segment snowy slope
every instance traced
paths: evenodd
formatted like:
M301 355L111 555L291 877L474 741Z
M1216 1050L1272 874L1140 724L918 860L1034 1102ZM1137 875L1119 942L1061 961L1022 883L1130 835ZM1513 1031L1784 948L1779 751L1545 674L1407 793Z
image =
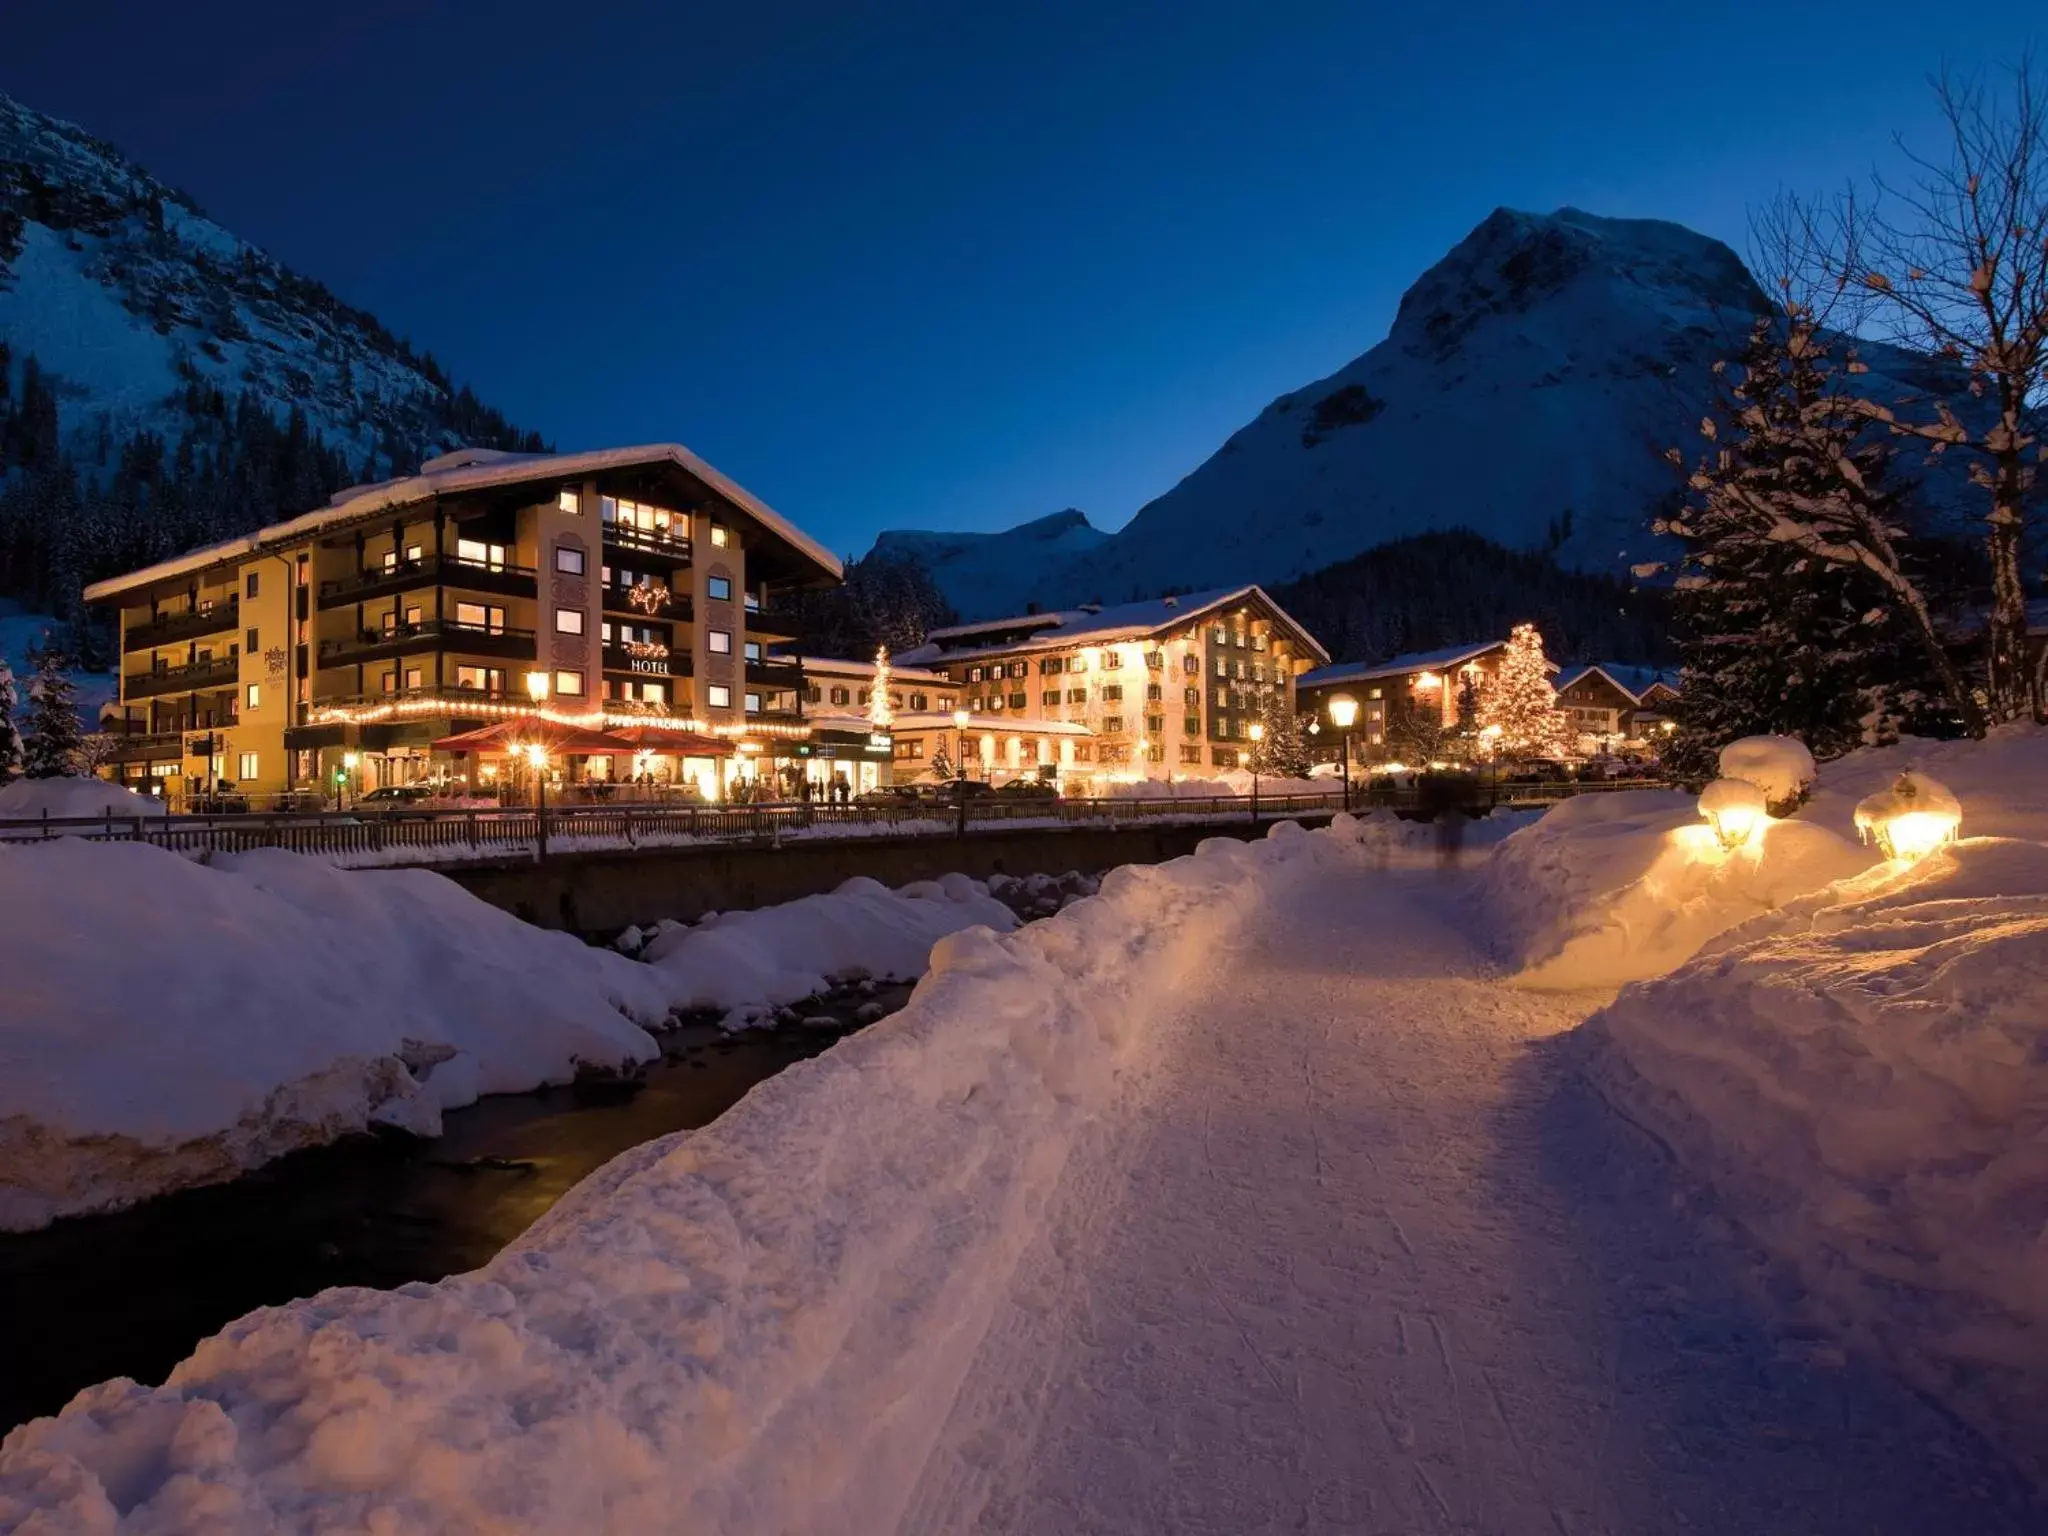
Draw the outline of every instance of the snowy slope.
M17 368L29 354L58 378L61 425L74 454L106 425L116 440L146 428L175 444L185 420L180 400L190 383L211 384L232 398L249 389L277 416L299 406L315 431L356 463L388 438L428 454L459 445L458 408L444 377L378 322L207 218L190 199L123 158L113 146L0 94L0 336Z
M1097 550L1111 535L1095 528L1080 509L1069 509L996 533L939 533L901 530L881 532L871 552L886 558L910 558L927 568L950 604L969 619L1019 613L1037 595L1048 570L1069 566Z
M1765 298L1735 253L1723 244L1666 221L1606 219L1567 208L1546 216L1503 209L1493 213L1406 293L1387 339L1340 369L1276 400L1191 474L1078 561L1050 548L1035 580L1016 568L1006 578L1050 606L1091 598L1116 602L1170 588L1291 579L1406 534L1464 526L1513 549L1552 548L1567 568L1619 573L1661 551L1647 529L1654 507L1680 485L1662 450L1695 451L1713 362L1735 355ZM1886 346L1863 347L1878 399L1918 391L1914 359ZM963 599L940 577L966 618L1001 605Z

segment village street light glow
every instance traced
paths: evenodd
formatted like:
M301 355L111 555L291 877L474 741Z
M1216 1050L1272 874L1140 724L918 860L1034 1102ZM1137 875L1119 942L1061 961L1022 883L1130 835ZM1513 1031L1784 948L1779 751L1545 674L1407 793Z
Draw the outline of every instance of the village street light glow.
M1699 810L1722 848L1731 851L1749 844L1769 819L1765 791L1746 779L1720 778L1708 784L1699 798Z
M1861 839L1875 843L1887 861L1915 862L1959 835L1961 804L1950 790L1927 775L1909 771L1901 774L1890 787L1865 798L1855 809L1854 822Z
M549 679L545 672L536 670L525 673L525 681L528 694L535 704L544 703L549 696Z
M1340 730L1349 730L1355 722L1358 710L1357 701L1349 695L1339 694L1331 698L1328 703L1328 713L1333 724Z

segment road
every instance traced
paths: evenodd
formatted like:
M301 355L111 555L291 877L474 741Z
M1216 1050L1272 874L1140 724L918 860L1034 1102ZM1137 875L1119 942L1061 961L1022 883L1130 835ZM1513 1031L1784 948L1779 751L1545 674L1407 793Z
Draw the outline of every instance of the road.
M1835 1533L2048 1530L2016 1480L1968 1431L1790 1316L1770 1287L1784 1285L1646 1139L1602 1102L1575 1071L1572 1031L1597 999L1542 998L1503 987L1467 934L1466 872L1414 866L1303 883L1188 989L1157 1070L1073 1162L1035 1247L1015 1276L898 1528L908 1533L979 1531L1045 1536L1130 1532Z

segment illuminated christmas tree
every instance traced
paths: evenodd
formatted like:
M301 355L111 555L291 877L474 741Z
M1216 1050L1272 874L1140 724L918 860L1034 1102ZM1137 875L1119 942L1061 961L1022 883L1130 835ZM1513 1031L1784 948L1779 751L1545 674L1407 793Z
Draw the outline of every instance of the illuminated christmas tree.
M1497 750L1512 754L1538 754L1562 751L1568 736L1568 721L1557 705L1541 636L1533 624L1523 623L1514 627L1498 673L1479 698L1479 728L1498 727Z
M875 657L873 679L869 696L868 718L871 725L876 731L885 731L891 728L895 719L889 696L891 670L887 646L878 647Z

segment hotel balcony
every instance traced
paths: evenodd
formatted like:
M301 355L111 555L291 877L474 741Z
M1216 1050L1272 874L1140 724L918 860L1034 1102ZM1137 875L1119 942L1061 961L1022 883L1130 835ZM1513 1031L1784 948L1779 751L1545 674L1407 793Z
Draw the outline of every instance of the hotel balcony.
M639 588L618 583L608 583L601 586L603 612L671 622L691 623L694 619L693 600L689 594L670 591L664 596L657 598L650 592L640 592Z
M602 668L608 672L630 673L636 675L686 677L693 675L693 657L687 649L672 649L665 655L637 654L629 645L607 644L602 649Z
M536 656L536 636L533 630L469 624L448 620L429 620L358 632L354 635L320 640L318 666L325 667L363 663L423 651L457 651L468 654L530 660Z
M117 729L110 733L109 762L127 762L183 756L184 733L177 730L150 731Z
M375 567L341 578L321 581L317 604L323 611L423 587L441 586L482 593L531 598L537 597L537 575L533 568L460 559L446 554L438 558Z
M233 686L238 679L239 669L238 656L231 654L225 657L214 658L178 666L171 666L125 675L122 684L122 699L127 700Z
M123 651L134 651L178 642L233 629L238 625L239 605L237 598L231 597L224 601L213 603L201 609L167 615L127 627L123 636Z
M601 538L604 546L632 552L637 555L663 558L677 565L687 565L691 560L692 544L687 535L612 522L602 524Z
M745 680L749 687L765 690L795 690L802 686L802 673L800 664L794 661L755 660L745 664Z
M745 628L749 637L772 641L793 641L799 637L801 630L795 608L787 602L772 602L765 605L757 604L750 600L745 611Z

